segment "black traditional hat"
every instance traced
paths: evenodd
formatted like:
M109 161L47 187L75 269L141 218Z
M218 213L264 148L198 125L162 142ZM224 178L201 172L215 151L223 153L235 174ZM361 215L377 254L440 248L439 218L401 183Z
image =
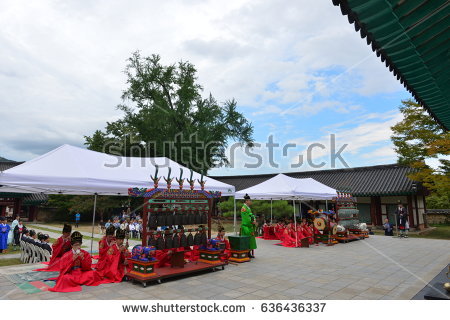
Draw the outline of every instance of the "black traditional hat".
M247 194L245 194L244 199L246 200L250 200L251 199L249 195Z
M116 228L112 225L110 225L106 230L106 235L113 236L116 230Z
M71 244L74 245L75 243L79 243L82 244L82 237L83 237L81 233L77 231L74 231L71 235Z
M126 231L121 229L119 229L117 230L115 235L116 239L125 239L126 235Z
M65 233L71 233L72 230L72 226L68 224L64 224L62 232Z

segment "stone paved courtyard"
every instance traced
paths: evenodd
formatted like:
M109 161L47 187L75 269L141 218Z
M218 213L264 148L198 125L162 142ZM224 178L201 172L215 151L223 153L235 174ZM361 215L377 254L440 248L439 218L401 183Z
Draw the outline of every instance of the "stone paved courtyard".
M322 245L309 248L286 248L273 245L277 241L258 240L257 258L248 263L226 266L224 271L210 272L156 284L149 284L145 289L142 285L129 282L103 285L96 287L84 287L81 292L65 293L42 292L27 294L8 280L4 275L31 271L37 265L21 265L0 268L0 299L226 299L410 299L450 262L450 242L445 240L402 239L380 236L372 236L368 239L329 247Z

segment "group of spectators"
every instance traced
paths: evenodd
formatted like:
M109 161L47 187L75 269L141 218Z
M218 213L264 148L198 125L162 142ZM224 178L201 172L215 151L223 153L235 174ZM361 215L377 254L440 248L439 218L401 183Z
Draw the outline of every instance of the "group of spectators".
M399 203L397 208L395 212L396 225L395 226L397 229L399 238L408 238L409 227L408 214L407 210L406 209L403 205L404 204ZM394 223L393 225L387 217L384 221L383 227L385 232L386 237L387 236L394 236Z
M20 246L21 252L21 261L28 263L32 263L46 261L52 252L52 248L49 243L50 242L50 238L48 234L38 233L34 230L26 228L19 217L15 218L11 225L7 224L6 218L0 217L1 224L0 229L1 234L0 237L0 248L2 253L11 243L15 247Z
M50 238L48 234L36 233L35 230L27 230L27 228L20 238L20 247L22 252L21 257L23 262L30 263L42 262L48 260L52 253L52 248L50 244Z
M135 214L134 212L130 213L131 212L122 211L122 213L120 216L116 216L111 219L107 221L102 229L103 234L109 226L114 226L116 230L121 229L119 230L124 230L128 234L130 238L135 238L140 239L142 234L143 226L142 220L139 214Z

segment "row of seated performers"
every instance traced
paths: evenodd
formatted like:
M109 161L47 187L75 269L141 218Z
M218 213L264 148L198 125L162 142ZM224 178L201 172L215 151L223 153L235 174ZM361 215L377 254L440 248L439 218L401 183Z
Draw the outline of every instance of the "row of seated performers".
M77 231L71 233L71 225L64 225L62 236L53 244L53 254L51 259L47 268L35 270L37 271L59 271L59 275L56 281L56 285L49 291L60 292L73 292L81 290L81 285L94 286L107 283L121 282L129 268L127 260L131 256L124 242L126 231L109 227L106 231L106 235L99 241L99 255L97 264L93 266L91 254L81 248L82 242L82 234ZM178 249L172 249L156 250L155 257L158 261L156 268L165 267L169 265L171 256L174 251L184 251L184 257L186 262L191 261L197 261L200 255L199 250L201 246L195 246ZM225 239L225 230L220 228L216 239L220 240L225 243L225 249L221 257L222 260L227 260L230 256L230 248L228 240Z
M166 267L170 265L171 256L173 252L184 252L184 256L185 262L197 261L200 256L199 250L202 249L202 245L195 245L191 246L188 246L170 249L155 250L155 257L159 262L154 266L157 268ZM217 236L214 239L220 242L224 243L225 247L220 257L222 261L227 261L231 255L229 241L225 237L225 230L223 227L219 227ZM162 236L158 234L152 235L156 241ZM204 233L206 232L204 227L200 225L199 228L203 230L199 233Z
M300 247L302 239L308 239L309 244L314 244L314 235L321 233L314 226L313 222L309 222L304 217L300 223L295 224L292 219L287 219L284 221L280 218L275 225L271 225L267 220L263 227L263 238L266 239L276 240L280 240L282 245L286 247Z

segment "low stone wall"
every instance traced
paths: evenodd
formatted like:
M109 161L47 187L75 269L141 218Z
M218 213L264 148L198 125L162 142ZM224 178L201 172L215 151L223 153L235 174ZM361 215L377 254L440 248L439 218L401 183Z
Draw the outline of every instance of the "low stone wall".
M430 209L426 211L425 217L428 224L450 224L450 209Z

